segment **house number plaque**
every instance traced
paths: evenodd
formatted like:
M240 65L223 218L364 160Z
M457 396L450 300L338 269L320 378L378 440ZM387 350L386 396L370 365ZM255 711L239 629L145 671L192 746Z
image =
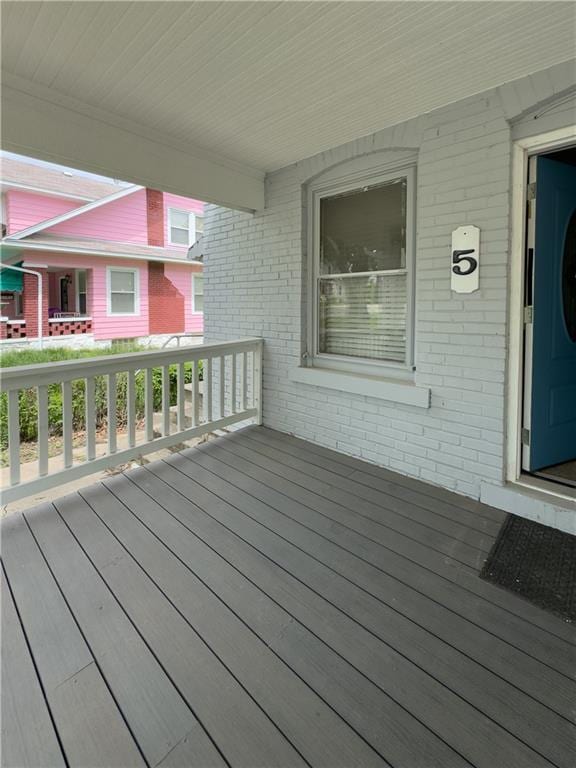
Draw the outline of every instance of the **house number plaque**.
M479 287L479 270L480 258L479 247L480 231L478 227L470 225L460 227L452 232L451 265L451 290L458 293L470 293L476 291Z

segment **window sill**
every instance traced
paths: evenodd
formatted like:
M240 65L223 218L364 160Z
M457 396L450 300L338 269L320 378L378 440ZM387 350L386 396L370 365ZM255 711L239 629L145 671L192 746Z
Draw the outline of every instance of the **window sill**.
M389 401L427 409L430 405L430 387L417 386L412 382L408 382L378 377L344 373L334 370L303 367L299 367L292 370L290 376L291 380L297 382L313 386L317 386Z

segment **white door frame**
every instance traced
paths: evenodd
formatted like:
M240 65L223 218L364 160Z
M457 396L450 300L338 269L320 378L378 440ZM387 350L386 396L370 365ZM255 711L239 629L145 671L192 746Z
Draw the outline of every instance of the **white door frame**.
M507 384L506 465L506 481L511 482L518 482L522 473L521 450L522 409L523 397L524 356L523 352L524 329L525 241L526 187L529 156L576 143L576 127L572 126L514 141L512 147L511 257L509 276L510 282L508 357Z

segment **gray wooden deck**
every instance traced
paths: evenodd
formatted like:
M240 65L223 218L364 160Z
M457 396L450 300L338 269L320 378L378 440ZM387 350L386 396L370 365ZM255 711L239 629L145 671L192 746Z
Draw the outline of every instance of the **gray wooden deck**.
M353 766L525 768L575 765L576 629L478 578L478 572L504 518L500 511L264 428L252 428L189 450L5 520L2 529L3 583L2 706L4 766L236 766L243 768L305 765L349 768Z

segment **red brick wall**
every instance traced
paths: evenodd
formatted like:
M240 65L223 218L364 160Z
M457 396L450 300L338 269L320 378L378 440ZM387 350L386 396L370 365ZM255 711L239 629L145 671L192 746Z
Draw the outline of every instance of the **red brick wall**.
M148 245L155 246L164 247L164 202L163 193L159 191L151 189L146 189L147 228L148 232Z
M33 338L38 336L37 306L38 292L38 279L35 275L23 274L23 292L22 296L23 308L23 316L26 321L27 337ZM49 332L48 313L49 296L48 275L47 270L40 268L34 268L34 271L42 274L42 312L43 322L42 335L47 337Z
M149 334L183 333L185 329L185 301L184 297L164 274L164 263L148 262L148 271L149 313Z

